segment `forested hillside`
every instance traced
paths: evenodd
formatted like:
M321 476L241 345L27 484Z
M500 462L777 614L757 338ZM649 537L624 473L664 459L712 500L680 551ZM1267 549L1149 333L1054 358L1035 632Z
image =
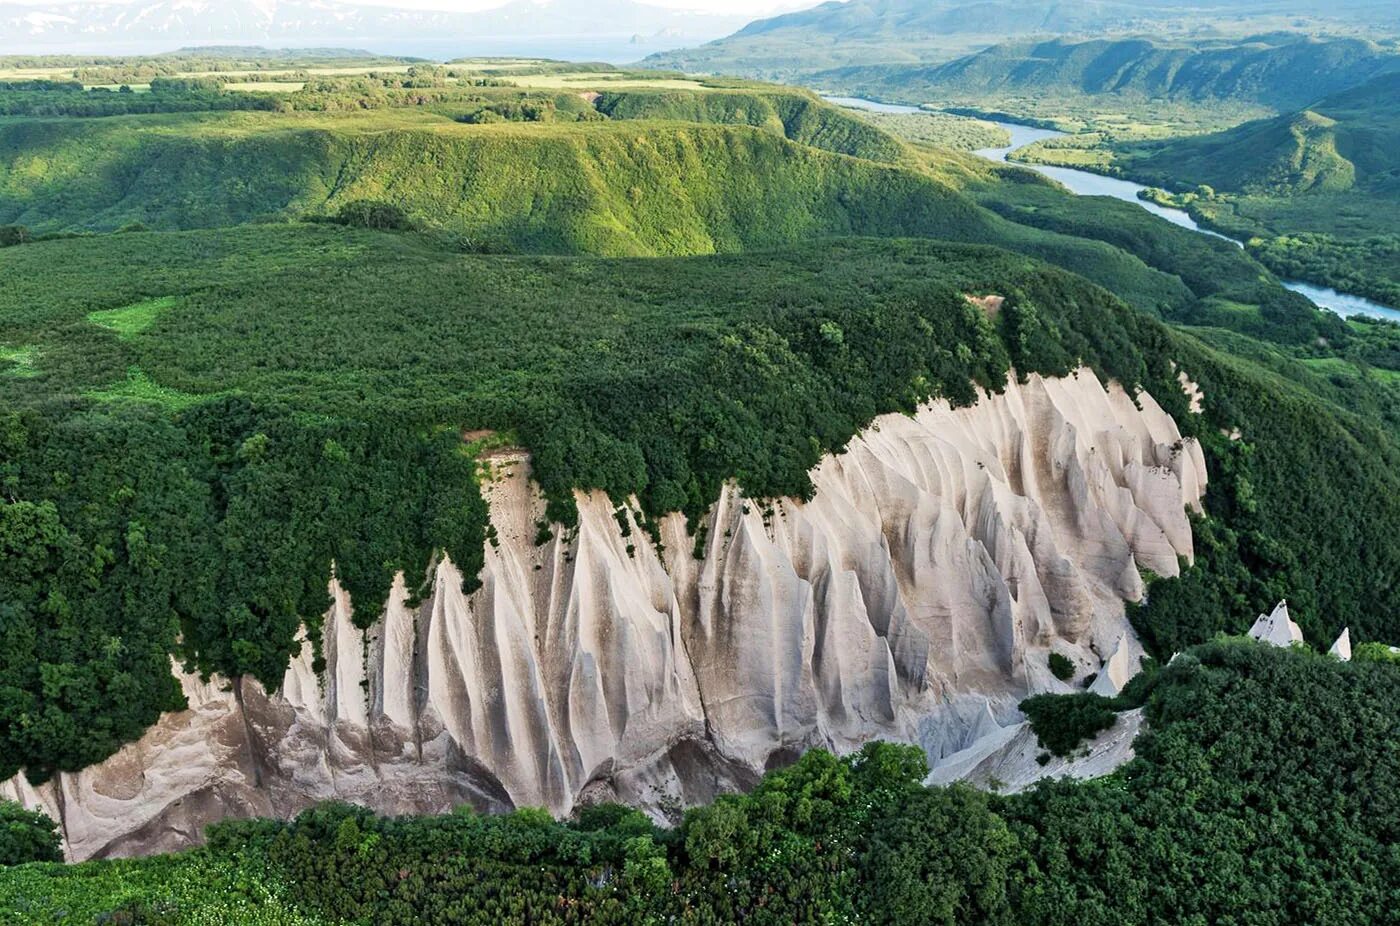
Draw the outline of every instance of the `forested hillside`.
M1305 605L1308 632L1320 641L1347 623L1364 639L1395 637L1390 536L1400 525L1394 438L1314 396L1181 337L1074 276L995 250L894 241L833 244L763 255L665 261L465 256L415 235L293 225L173 234L137 233L26 244L0 252L9 287L0 299L1 389L6 398L6 595L16 631L5 653L7 773L26 766L34 777L95 762L179 702L163 654L174 648L202 669L278 683L301 624L319 621L330 564L359 600L383 600L395 571L422 576L434 550L446 550L473 576L486 523L456 434L484 428L512 434L531 450L555 517L569 524L571 488L603 488L616 498L639 495L647 511L700 513L731 476L756 495L805 495L808 469L878 413L910 408L931 394L969 403L975 383L994 388L1008 368L1062 375L1081 361L1124 383L1145 383L1166 403L1184 403L1169 361L1187 362L1212 399L1200 432L1214 455L1211 554L1179 584L1200 591L1185 612L1157 594L1146 617L1164 650L1236 629L1283 592ZM60 587L83 634L69 638L52 625L45 602ZM996 325L961 297L966 291L1009 295ZM1372 498L1365 522L1346 517L1349 498ZM73 681L56 696L45 680L56 671ZM1238 426L1244 444L1217 436Z
M1153 107L1171 103L1194 105L1229 104L1244 110L1252 106L1277 111L1293 110L1386 73L1400 73L1400 50L1393 43L1382 46L1361 38L1317 39L1299 34L1279 33L1244 40L1174 41L1143 37L1084 40L1061 38L1032 43L996 45L984 51L935 67L857 66L823 72L810 78L820 85L889 99L969 105L988 110L1017 111L1027 100L1052 101L1055 106L1129 106L1151 100Z
M1308 99L1306 108L1213 135L1140 146L1127 150L1124 165L1137 174L1155 177L1166 183L1207 184L1222 192L1289 195L1357 190L1380 195L1400 193L1400 73L1384 76L1321 99Z
M1319 280L1393 304L1400 304L1400 119L1400 74L1390 74L1318 101L1301 110L1211 135L1152 143L1125 143L1112 147L1112 168L1181 194L1178 200L1206 221L1252 243L1251 248L1277 273Z
M598 489L635 510L645 545L663 514L682 513L692 537L729 480L751 499L811 496L811 469L884 413L911 412L934 397L963 408L1016 375L1070 376L1080 367L1152 396L1206 456L1210 488L1192 525L1196 558L1174 579L1146 576L1148 596L1128 613L1154 663L1108 706L1083 693L1026 708L1055 751L1078 750L1079 715L1142 708L1148 723L1132 763L1102 781L1049 783L1019 796L924 788L925 759L911 749L875 745L842 760L818 751L664 830L638 814L604 804L563 823L526 809L504 817L384 818L338 804L310 809L294 821L232 823L215 830L210 849L143 862L0 871L0 904L27 922L100 918L99 922L960 923L1350 923L1386 917L1397 891L1397 669L1387 645L1400 642L1400 328L1346 321L1289 292L1245 249L1159 221L1128 202L1076 197L1030 171L900 139L805 92L739 82L507 62L288 79L269 90L238 90L219 77L156 73L127 92L42 76L0 87L0 464L0 775L41 783L107 758L185 702L170 659L242 694L247 679L275 689L303 637L318 640L333 574L356 602L382 602L401 571L415 600L434 560L449 555L472 588L495 539L481 491L487 453L523 447L547 505L539 536L578 529L574 491ZM1382 201L1394 179L1384 109L1393 88L1386 77L1313 107L1317 132L1270 134L1284 149L1231 168L1270 178L1299 142L1315 184ZM1351 628L1357 662L1226 640L1286 596L1314 648ZM53 855L45 821L0 806L0 862ZM857 1L805 21L889 12L890 29L932 29L955 5ZM374 606L343 620L372 626Z

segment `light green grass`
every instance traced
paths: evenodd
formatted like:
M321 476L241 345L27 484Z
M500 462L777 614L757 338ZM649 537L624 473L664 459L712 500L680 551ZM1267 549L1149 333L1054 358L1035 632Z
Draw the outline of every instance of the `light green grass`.
M0 345L0 371L13 376L28 377L37 375L36 363L38 356L38 349L32 345L12 346Z
M610 89L637 88L652 88L699 91L708 89L704 84L694 79L662 77L642 77L622 72L569 72L510 76L509 80L515 85L535 89L588 89L591 84Z
M160 297L115 309L93 312L88 315L88 320L94 324L112 331L125 340L132 338L148 329L164 311L174 306L177 300L173 297Z
M145 373L135 367L129 371L127 379L104 388L86 393L86 397L103 401L130 400L154 403L173 410L184 408L197 401L202 397L163 386L150 379Z

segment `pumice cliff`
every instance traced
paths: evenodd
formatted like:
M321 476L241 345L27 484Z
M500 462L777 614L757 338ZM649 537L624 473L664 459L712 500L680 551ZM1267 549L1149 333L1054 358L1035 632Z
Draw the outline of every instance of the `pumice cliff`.
M19 778L0 786L0 794L43 806L61 823L70 858L164 851L196 842L205 823L231 815L291 815L314 801L340 797L389 813L440 812L466 802L488 810L536 804L564 814L581 801L623 800L663 815L749 784L812 746L848 750L874 737L920 743L944 778L1014 734L1019 700L1030 692L1072 690L1049 674L1045 659L1053 649L1074 661L1079 677L1140 656L1122 605L1143 595L1142 570L1172 576L1193 550L1187 510L1199 504L1207 474L1200 449L1146 393L1134 398L1083 369L1064 379L1030 378L963 410L932 402L912 416L885 416L815 470L812 501L750 499L728 488L708 515L699 544L679 515L661 521L657 546L632 511L597 493L578 495L579 525L535 545L544 508L523 453L496 455L486 493L494 527L479 590L467 596L452 562L438 564L427 597L412 608L401 576L388 602L354 602L334 583L322 644L327 670L317 676L309 640L274 694L254 685L183 678L189 704L104 763L33 789ZM354 628L353 609L370 606L381 615L368 633Z

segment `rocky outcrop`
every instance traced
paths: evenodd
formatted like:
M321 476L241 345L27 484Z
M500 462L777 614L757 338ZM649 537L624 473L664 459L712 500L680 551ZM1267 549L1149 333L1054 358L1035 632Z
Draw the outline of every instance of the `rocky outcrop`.
M1350 662L1353 656L1352 645L1350 636L1349 627L1343 629L1339 636L1329 649L1328 654L1344 662Z
M1144 653L1140 645L1126 632L1119 640L1091 685L1090 691L1103 697L1116 697L1133 677L1138 674L1142 657Z
M1135 398L1081 370L1067 379L1030 378L963 410L933 402L913 416L885 416L815 470L812 502L752 500L731 487L711 510L699 544L679 515L663 519L655 545L633 511L597 493L578 495L579 525L538 546L536 522L545 515L524 454L497 455L485 488L495 529L478 590L468 596L452 562L436 567L428 596L414 607L401 580L369 632L354 628L353 603L335 584L323 639L326 672L313 673L310 640L275 694L254 685L184 678L190 709L170 715L107 762L34 789L16 779L2 789L60 818L73 859L163 850L197 841L202 824L230 815L289 815L317 800L337 797L389 812L439 812L464 802L490 809L539 804L562 814L581 801L618 798L661 815L743 786L813 746L847 750L876 737L920 743L938 767L990 737L1025 737L1015 705L1029 692L1072 690L1051 676L1045 660L1052 647L1089 672L1136 645L1121 602L1142 596L1141 570L1171 576L1193 551L1186 510L1199 502L1206 474L1201 452L1147 394Z

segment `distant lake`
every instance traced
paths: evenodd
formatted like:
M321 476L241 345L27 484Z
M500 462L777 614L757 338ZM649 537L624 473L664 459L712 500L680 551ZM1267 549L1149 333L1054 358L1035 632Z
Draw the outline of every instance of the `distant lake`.
M1016 162L1018 166L1033 170L1057 181L1077 195L1110 197L1132 203L1174 224L1242 246L1237 240L1202 227L1186 211L1162 206L1140 198L1139 193L1147 188L1143 185L1086 171L1068 168ZM1284 286L1307 297L1315 304L1343 316L1363 315L1400 322L1400 310L1358 296L1311 284L1294 281L1281 281ZM993 161L1008 162L1012 152L1037 142L1063 136L1067 133L1014 123L983 119L1010 132L1011 144L1007 147L978 150L975 154ZM888 104L848 97L825 97L830 102L847 107L894 114L916 114L930 111L908 105Z

